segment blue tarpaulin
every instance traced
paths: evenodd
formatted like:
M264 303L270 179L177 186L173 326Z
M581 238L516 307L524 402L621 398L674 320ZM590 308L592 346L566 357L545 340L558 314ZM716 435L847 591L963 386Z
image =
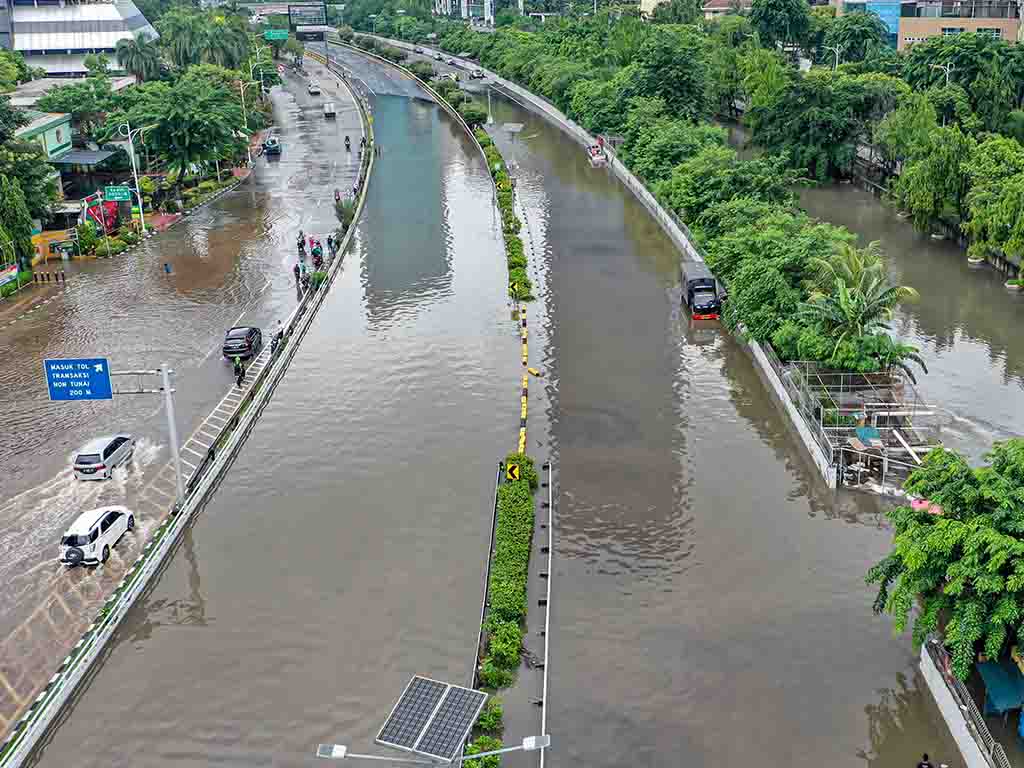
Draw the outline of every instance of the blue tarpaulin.
M1000 714L1024 706L1024 676L1012 661L995 662L989 661L978 664L978 669L986 687L986 694L984 714Z

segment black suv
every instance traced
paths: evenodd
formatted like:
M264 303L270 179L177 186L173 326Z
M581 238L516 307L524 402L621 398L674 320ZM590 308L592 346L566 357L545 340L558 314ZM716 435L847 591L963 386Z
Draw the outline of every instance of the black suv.
M234 327L227 331L222 350L225 357L230 358L238 357L249 358L257 354L262 347L262 335L259 328L251 327Z

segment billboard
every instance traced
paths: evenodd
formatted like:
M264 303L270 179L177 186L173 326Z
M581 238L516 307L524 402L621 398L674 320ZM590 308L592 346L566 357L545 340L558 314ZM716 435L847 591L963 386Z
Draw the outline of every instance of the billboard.
M288 5L289 27L291 31L295 31L297 27L304 26L325 26L327 23L324 4L316 4Z

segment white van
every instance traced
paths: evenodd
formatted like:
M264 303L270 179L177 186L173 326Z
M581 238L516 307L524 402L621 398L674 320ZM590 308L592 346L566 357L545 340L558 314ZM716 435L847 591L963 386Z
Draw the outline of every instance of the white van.
M96 438L88 442L76 453L72 468L75 478L79 480L102 480L110 478L114 469L121 464L129 462L132 458L135 446L135 438L127 433Z
M108 506L82 513L67 530L61 540L60 562L72 566L89 563L96 564L103 563L108 559L111 549L126 532L133 530L135 522L133 513L124 506Z

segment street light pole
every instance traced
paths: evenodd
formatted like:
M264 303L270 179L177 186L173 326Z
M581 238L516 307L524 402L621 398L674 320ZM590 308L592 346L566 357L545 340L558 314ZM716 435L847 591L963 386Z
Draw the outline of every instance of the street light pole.
M257 84L257 81L251 81L244 83L239 83L242 104L243 114L244 128L246 135L246 145L248 161L251 166L252 160L251 151L248 134L248 126L245 102L244 93L245 89L251 85Z
M165 398L165 406L170 435L171 452L175 465L175 469L177 500L179 507L184 501L184 491L175 416L174 412L173 393L170 384L170 376L171 370L166 363L160 368L162 379L162 388Z
M350 753L345 745L329 744L320 744L317 749L316 757L326 759L356 759L382 761L387 761L397 763L437 766L438 761L410 758L400 758L389 756ZM532 751L543 750L549 747L551 742L550 734L524 738L521 744L513 746L462 756L461 761L466 762L496 755L517 751Z
M825 46L826 50L833 51L835 54L834 72L837 68L839 63L839 59L841 51L841 46Z
M130 157L137 199L140 211L141 234L145 235L146 230L144 216L144 206L138 175L133 140L134 136L142 132L146 128L137 128L133 131L130 126L130 122L128 121L118 126L119 134L126 137L129 141Z
M930 65L934 69L939 69L945 71L945 86L948 88L952 69L955 69L955 65L951 61L943 65L935 64Z

